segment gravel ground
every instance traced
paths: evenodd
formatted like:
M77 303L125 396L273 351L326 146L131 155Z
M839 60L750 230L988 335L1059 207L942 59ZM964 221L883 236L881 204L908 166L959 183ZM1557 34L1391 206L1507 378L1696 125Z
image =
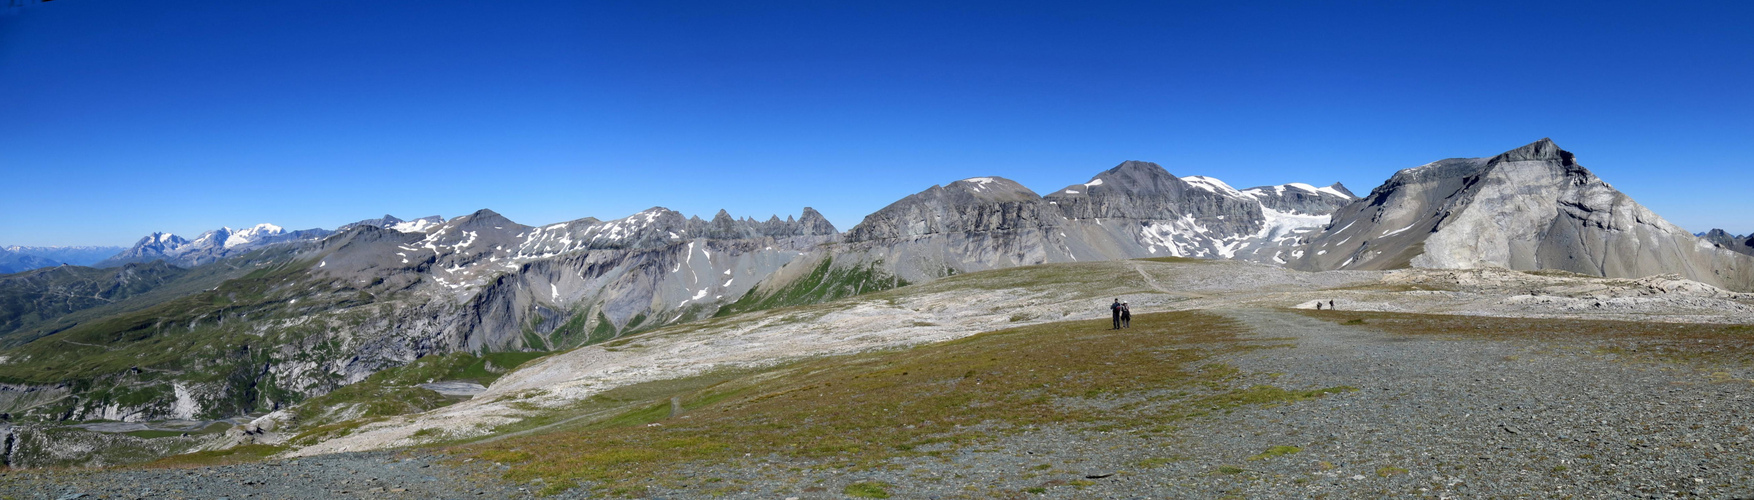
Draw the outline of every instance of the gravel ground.
M848 472L753 457L740 464L685 472L703 480L690 490L658 492L657 497L687 498L711 493L736 498L841 498L847 484L875 481L897 498L1365 498L1388 497L1465 498L1502 497L1565 498L1754 498L1754 453L1750 453L1754 385L1744 381L1712 383L1702 372L1673 365L1618 362L1577 341L1464 339L1392 335L1274 310L1224 311L1254 328L1266 344L1294 340L1295 347L1253 351L1224 360L1256 375L1247 383L1268 383L1289 388L1357 387L1357 391L1277 407L1241 409L1229 414L1184 421L1173 439L1127 433L1074 432L1050 428L1015 435L944 459L913 459L896 462L889 470ZM1290 454L1250 459L1274 447L1298 447Z
M651 492L659 498L843 498L847 485L871 481L896 498L1322 498L1397 497L1462 498L1505 497L1560 498L1754 498L1754 410L1754 385L1744 380L1716 381L1691 366L1623 361L1595 352L1589 340L1452 338L1385 334L1365 327L1338 325L1281 310L1220 310L1254 328L1260 342L1295 346L1251 351L1222 359L1253 375L1246 381L1299 389L1350 386L1359 390L1282 406L1250 408L1177 422L1176 432L1152 435L1045 428L1008 436L946 457L899 460L887 469L851 471L771 457L748 457L741 463L677 471L695 482L684 490ZM527 495L519 486L491 480L499 468L491 464L441 465L433 457L379 452L331 455L260 464L178 470L87 471L5 474L0 490L21 498L60 498L77 491L95 498L160 497L209 498L342 498L353 497L500 498ZM1257 458L1274 447L1297 447L1295 452ZM578 489L560 497L586 496Z
M37 499L115 499L130 498L201 499L245 499L406 498L432 499L473 498L528 498L532 496L522 487L497 480L496 466L480 464L447 465L436 455L385 452L339 454L247 464L179 469L126 469L108 470L16 471L0 474L0 498Z

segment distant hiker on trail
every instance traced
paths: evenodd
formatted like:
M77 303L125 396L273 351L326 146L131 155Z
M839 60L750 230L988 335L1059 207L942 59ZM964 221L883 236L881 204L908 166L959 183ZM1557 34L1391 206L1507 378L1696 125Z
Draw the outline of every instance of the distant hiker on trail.
M1117 297L1111 305L1111 311L1113 326L1111 329L1120 329L1121 327L1122 310L1123 306Z
M1124 328L1130 328L1130 320L1131 318L1130 307L1127 303L1123 302L1120 309L1121 327Z
M1329 309L1332 310L1336 310L1333 300L1329 300L1331 301L1328 301ZM1319 308L1319 301L1318 303L1318 310Z

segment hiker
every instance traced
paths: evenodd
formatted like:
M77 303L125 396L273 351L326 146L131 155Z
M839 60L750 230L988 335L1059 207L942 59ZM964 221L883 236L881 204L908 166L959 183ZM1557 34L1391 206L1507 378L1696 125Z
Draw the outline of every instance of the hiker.
M1131 316L1129 303L1123 302L1121 305L1121 328L1130 328L1130 322Z
M1336 310L1338 309L1334 306L1334 302L1335 301L1332 300L1328 301L1329 309L1330 310Z
M1111 305L1111 311L1113 326L1111 329L1121 329L1122 304L1117 297Z
M1316 309L1319 311L1323 309L1323 304L1319 299L1316 303Z

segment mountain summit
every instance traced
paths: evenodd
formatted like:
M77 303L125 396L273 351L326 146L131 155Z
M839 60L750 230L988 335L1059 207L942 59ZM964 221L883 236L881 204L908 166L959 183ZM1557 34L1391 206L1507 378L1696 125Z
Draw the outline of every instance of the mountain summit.
M1338 210L1325 230L1293 255L1290 265L1304 270L1491 267L1521 270L1562 270L1597 276L1633 278L1670 273L1726 288L1745 290L1754 284L1754 259L1704 242L1643 207L1577 163L1574 155L1547 138L1490 158L1449 159L1398 172L1369 195Z

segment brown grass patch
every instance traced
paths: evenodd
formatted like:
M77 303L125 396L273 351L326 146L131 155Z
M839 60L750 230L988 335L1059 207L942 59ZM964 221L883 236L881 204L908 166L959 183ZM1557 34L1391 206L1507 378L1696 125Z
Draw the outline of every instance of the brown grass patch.
M1754 325L1694 324L1546 318L1519 318L1346 311L1319 311L1297 310L1302 314L1340 324L1359 325L1390 333L1412 335L1438 335L1479 338L1548 340L1587 343L1598 353L1623 355L1629 358L1692 364L1725 364L1754 365Z
M511 463L507 478L521 482L543 477L551 494L582 483L607 494L640 494L649 479L664 487L706 487L678 474L679 465L723 463L751 455L853 468L875 467L894 457L933 455L1040 425L1068 425L1076 429L1147 428L1216 408L1300 400L1336 390L1288 391L1267 386L1231 387L1237 371L1203 361L1216 354L1248 348L1235 341L1244 328L1230 319L1195 311L1138 315L1131 330L1108 330L1106 320L1041 324L981 334L964 339L901 350L808 361L682 394L658 398L616 417L581 428L457 448L460 453ZM671 396L690 411L671 414Z

